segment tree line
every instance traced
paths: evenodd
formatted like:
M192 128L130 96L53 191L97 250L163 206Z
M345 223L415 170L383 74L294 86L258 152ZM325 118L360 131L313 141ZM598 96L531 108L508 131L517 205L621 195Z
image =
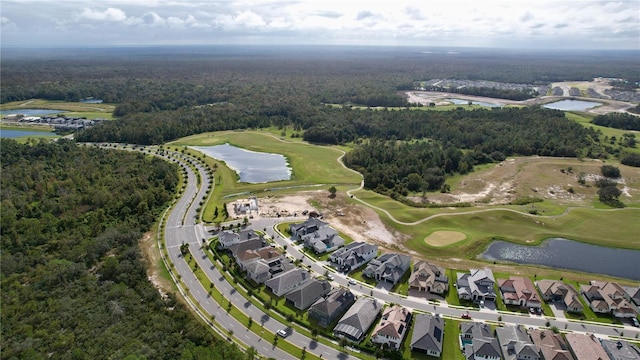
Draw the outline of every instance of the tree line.
M640 131L640 117L625 113L608 113L610 114L599 115L595 117L590 122L597 125L604 126L618 129L629 130L633 130Z
M10 139L2 139L1 176L0 247L2 252L0 294L2 305L1 320L2 344L0 355L3 359L180 359L240 359L245 357L239 349L213 337L189 312L172 292L163 298L147 278L146 265L138 245L143 232L147 232L171 199L178 183L177 165L139 154L81 146L64 139L54 142L44 141L20 144Z

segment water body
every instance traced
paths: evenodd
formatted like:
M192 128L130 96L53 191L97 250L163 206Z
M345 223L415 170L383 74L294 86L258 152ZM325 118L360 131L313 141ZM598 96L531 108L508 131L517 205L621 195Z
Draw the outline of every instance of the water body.
M484 102L482 101L476 101L474 100L470 102L473 103L471 104L489 107L502 107L503 105L495 103ZM467 105L469 104L469 100L460 99L454 98L448 98L444 100L446 100L451 102L457 105Z
M2 129L0 132L0 138L7 138L30 137L34 137L53 136L57 135L53 132L37 131L14 130L7 129L6 130Z
M635 250L612 248L593 245L560 238L553 238L543 242L540 246L525 246L502 241L494 241L480 257L489 260L496 260L509 261L522 264L544 265L549 267L581 271L583 272L601 274L636 280L640 280L640 250Z
M227 144L221 145L202 147L191 147L211 157L225 162L227 166L237 172L240 178L240 182L253 183L261 183L285 180L290 180L291 176L291 169L288 165L287 160L283 155L250 151Z
M588 109L603 104L596 102L577 100L563 100L544 105L543 107L551 109L566 111L584 111Z
M56 114L64 113L65 111L60 110L42 109L13 109L11 110L1 110L0 115L21 114L25 116L36 116Z

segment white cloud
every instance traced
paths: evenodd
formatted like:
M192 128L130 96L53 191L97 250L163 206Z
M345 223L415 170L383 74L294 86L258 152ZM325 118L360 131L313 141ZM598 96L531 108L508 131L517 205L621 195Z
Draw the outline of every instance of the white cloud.
M117 8L112 8L110 7L103 11L94 10L89 8L84 8L83 12L79 14L80 17L85 18L89 20L100 21L117 21L115 22L123 21L127 19L126 13L122 10Z

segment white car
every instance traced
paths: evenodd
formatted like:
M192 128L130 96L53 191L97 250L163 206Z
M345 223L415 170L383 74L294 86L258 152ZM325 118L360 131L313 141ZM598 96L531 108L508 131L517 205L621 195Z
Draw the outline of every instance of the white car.
M326 277L329 281L333 281L334 280L334 276L330 274L329 273Z
M356 281L353 279L349 279L348 284L352 285L356 285Z
M281 336L282 338L286 338L289 334L290 336L290 332L289 332L285 329L281 329L277 331L277 335Z

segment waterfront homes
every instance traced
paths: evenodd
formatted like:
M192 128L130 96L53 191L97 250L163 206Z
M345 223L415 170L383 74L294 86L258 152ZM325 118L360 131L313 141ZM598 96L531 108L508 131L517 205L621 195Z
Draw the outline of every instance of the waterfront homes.
M330 252L337 249L345 244L345 240L339 236L337 231L321 220L314 217L311 217L303 223L295 224L291 224L289 228L292 235L291 239L295 241L303 241L304 247L309 249L319 254L321 253Z
M579 299L579 296L576 290L570 285L557 280L539 280L536 284L544 301L561 301L568 312L581 313L584 311L584 307L582 303Z
M325 280L312 279L289 293L285 297L287 302L291 303L295 307L300 310L306 309L319 299L328 293L331 289L331 285Z
M418 351L425 352L428 356L440 357L442 353L444 332L444 321L439 315L423 314L417 314L415 317L410 345L411 351Z
M514 305L524 307L540 309L541 307L541 300L533 284L529 278L511 276L509 279L498 279L499 288L502 294L503 302L507 305Z
M443 269L435 265L429 263L423 260L420 260L414 264L413 271L409 279L409 289L425 292L428 292L443 295L448 289L448 279Z
M456 285L458 292L458 296L460 299L469 300L474 302L485 301L495 301L496 297L494 290L495 279L491 270L487 268L483 269L470 269L470 273L457 273Z
M373 245L361 242L353 242L335 251L330 255L329 260L335 267L346 273L356 269L371 260L377 256L378 249L377 245Z
M355 298L351 291L341 287L332 289L326 296L317 300L310 308L308 312L310 317L318 320L319 325L323 327L327 326L355 302Z
M218 234L218 242L217 249L229 249L232 245L248 241L254 239L262 239L256 232L250 229L246 229L238 232L234 232L230 230L226 230L222 231Z
M501 350L497 339L493 336L491 328L489 325L477 322L464 322L460 324L460 338L464 355L467 360L499 360L501 357Z
M334 335L338 337L342 337L355 342L360 342L367 331L371 326L380 312L381 310L381 305L376 299L364 297L357 300L341 318L333 330Z
M635 317L638 313L638 309L632 302L628 300L628 295L621 286L616 283L611 282L591 281L590 285L581 285L581 291L590 303L590 307L594 312L603 313L609 313L616 317L622 318L631 317Z
M410 267L411 257L406 255L394 253L386 253L375 259L372 259L364 270L362 275L380 281L384 281L395 285L407 271Z
M637 345L633 345L628 342L620 340L612 340L600 339L601 346L602 346L611 359L618 360L640 360L640 349Z
M603 360L609 358L599 341L594 335L588 335L576 333L566 333L565 337L570 351L575 358L581 360Z
M396 305L392 305L383 310L381 319L377 326L375 327L371 337L371 342L378 344L385 344L391 348L398 350L403 339L408 331L408 327L411 319L411 312L406 308Z
M502 352L503 359L508 360L524 359L533 360L540 360L539 349L531 341L523 326L512 326L514 325L496 328L496 333Z
M544 360L574 360L573 356L568 349L567 345L562 336L563 335L552 333L554 332L550 330L530 329L529 334L533 342L539 349Z
M293 268L270 279L265 282L265 286L270 289L277 296L281 296L285 295L301 286L311 279L308 272L300 268Z

